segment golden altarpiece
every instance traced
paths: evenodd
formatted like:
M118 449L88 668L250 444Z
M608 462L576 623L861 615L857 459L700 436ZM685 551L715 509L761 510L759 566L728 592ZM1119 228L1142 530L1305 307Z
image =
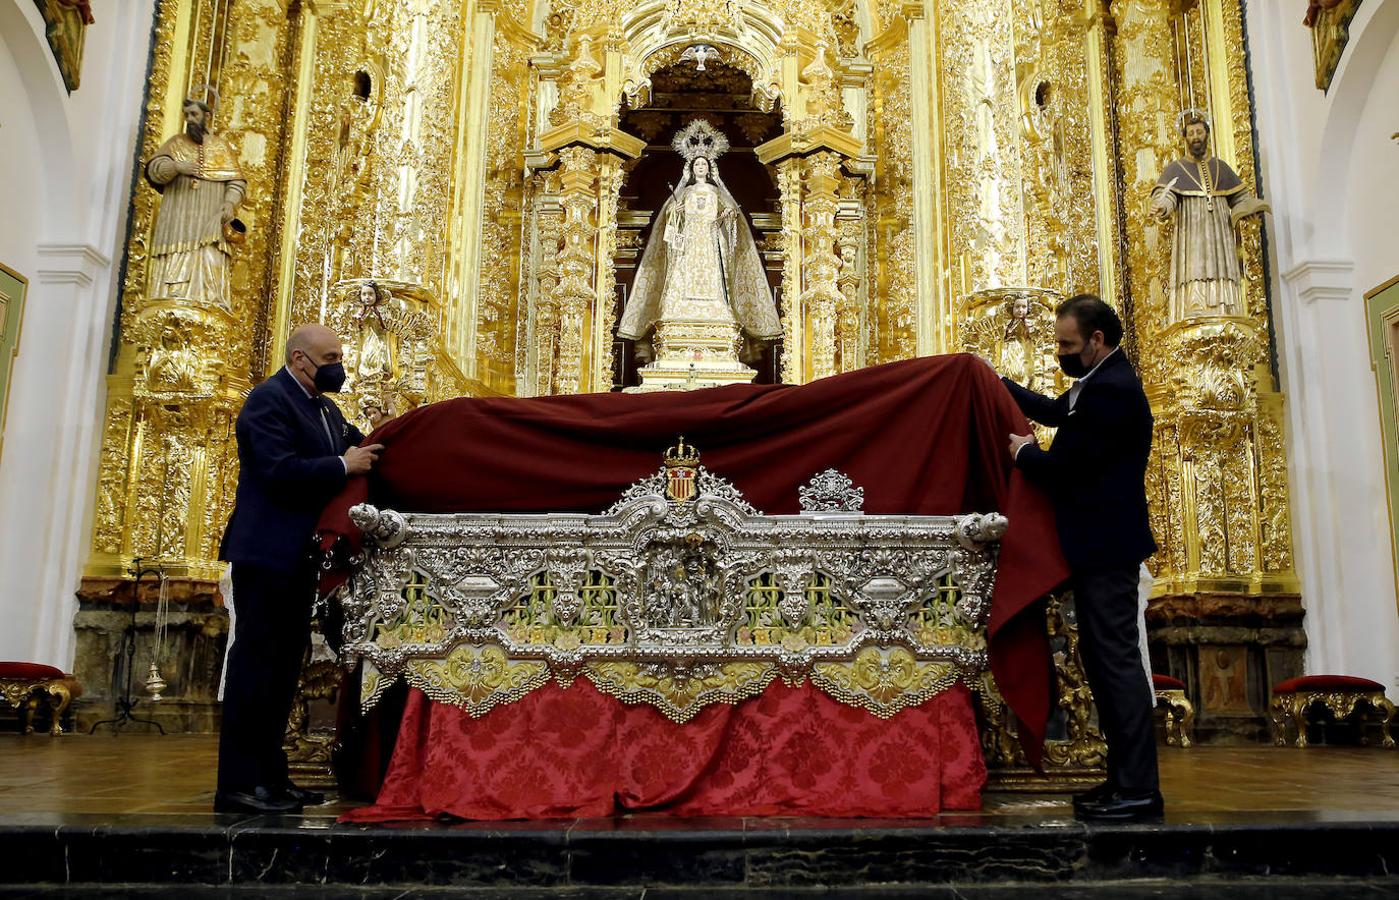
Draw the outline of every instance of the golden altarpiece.
M1157 667L1189 681L1204 731L1261 732L1269 682L1300 672L1301 606L1292 562L1286 465L1259 224L1240 225L1245 305L1238 316L1171 319L1166 287L1171 226L1146 217L1151 188L1163 166L1178 155L1180 110L1206 109L1215 123L1213 151L1258 188L1240 0L526 0L160 0L139 154L143 160L180 127L183 97L210 100L213 128L235 147L248 188L238 214L248 233L230 258L231 308L163 301L147 291L148 249L159 196L143 182L134 184L117 346L109 387L91 552L78 620L80 663L95 711L113 677L117 607L132 601L128 568L135 556L165 567L177 660L160 714L169 723L207 728L225 620L216 608L217 546L237 475L232 425L245 390L279 366L290 325L324 320L345 335L351 381L340 401L351 418L464 394L534 395L619 389L636 382L636 347L616 338L617 321L658 210L681 172L671 136L699 117L723 132L731 148L718 164L752 231L780 313L782 338L749 360L758 381L795 383L915 355L974 350L1046 393L1064 388L1053 362L1052 305L1075 292L1097 292L1122 311L1158 423L1149 486L1159 552L1151 622ZM1071 732L1083 732L1082 686L1064 685Z

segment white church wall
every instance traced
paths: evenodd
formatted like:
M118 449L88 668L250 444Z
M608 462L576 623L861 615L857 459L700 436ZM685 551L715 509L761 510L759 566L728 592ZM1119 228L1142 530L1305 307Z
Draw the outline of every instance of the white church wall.
M22 659L68 667L73 660L75 596L88 550L90 516L120 254L151 34L154 0L130 0L96 7L97 22L87 29L80 89L68 95L52 57L36 5L28 0L0 0L0 182L5 185L4 213L0 225L0 259L30 280L21 340L12 376L4 449L0 456L0 623L0 659Z
M1269 233L1280 373L1288 399L1289 448L1297 561L1307 613L1308 671L1356 674L1382 681L1392 691L1399 687L1399 628L1392 544L1386 504L1378 403L1366 336L1363 293L1399 272L1396 210L1399 206L1399 147L1388 136L1399 128L1394 97L1399 97L1399 2L1364 4L1352 24L1350 41L1327 94L1315 88L1311 33L1300 24L1301 10L1251 1L1248 18L1264 194L1274 207Z

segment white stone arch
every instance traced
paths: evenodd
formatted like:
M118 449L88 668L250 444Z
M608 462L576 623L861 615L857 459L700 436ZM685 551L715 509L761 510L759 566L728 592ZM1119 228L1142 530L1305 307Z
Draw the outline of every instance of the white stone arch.
M32 132L39 141L44 170L38 179L44 199L41 236L70 234L81 225L75 187L79 180L74 177L76 158L72 127L66 112L68 95L50 49L41 33L37 33L19 3L0 4L0 38L15 61L28 102Z
M0 157L0 181L26 179L34 186L5 210L10 217L26 225L26 232L0 249L6 261L30 278L19 350L12 369L5 445L0 456L0 520L25 523L0 543L0 622L0 657L25 659L68 667L74 658L76 594L87 552L117 278L116 266L130 193L144 76L149 58L154 0L129 0L104 6L86 33L81 88L68 95L48 45L42 15L33 3L0 2L0 41L17 72L5 75L6 127L31 137L26 160Z
M1330 102L1323 126L1313 196L1316 202L1313 221L1319 223L1343 223L1347 220L1346 207L1352 173L1350 164L1357 130L1366 106L1371 98L1379 70L1399 32L1399 3L1390 2L1371 5L1369 19L1362 18L1367 8L1362 5L1359 20L1352 23L1351 38L1328 91ZM1347 228L1321 229L1314 233L1313 256L1331 258L1348 255L1349 237Z

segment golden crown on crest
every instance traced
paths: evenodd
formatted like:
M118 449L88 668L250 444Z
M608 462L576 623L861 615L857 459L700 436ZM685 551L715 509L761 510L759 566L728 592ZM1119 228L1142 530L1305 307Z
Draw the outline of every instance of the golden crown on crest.
M663 459L665 468L694 468L698 466L700 461L700 452L693 446L685 443L683 435L678 437L677 444L668 448L664 453Z

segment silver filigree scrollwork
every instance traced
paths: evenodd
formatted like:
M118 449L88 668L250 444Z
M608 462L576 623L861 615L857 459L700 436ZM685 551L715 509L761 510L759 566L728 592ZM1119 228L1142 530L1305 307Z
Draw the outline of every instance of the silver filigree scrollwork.
M994 513L988 514L971 514L960 518L955 533L958 541L965 549L974 550L980 546L1001 539L1008 527L1008 521L1005 516Z
M800 508L803 513L822 512L862 512L864 502L864 488L856 486L850 478L833 467L816 475L804 486L799 489Z
M390 549L399 545L407 536L407 524L402 514L391 510L380 510L370 504L359 504L352 507L349 512L351 522L382 549Z
M984 632L1005 518L995 513L957 516L831 515L861 511L863 493L838 472L828 469L803 489L801 514L764 516L732 484L700 467L688 502L669 499L665 469L627 488L619 501L600 515L484 513L422 514L355 506L350 516L369 538L345 593L344 662L364 661L374 680L367 704L394 678L419 678L444 697L453 678L470 687L479 709L540 683L546 673L564 681L602 666L633 665L640 678L669 680L671 694L705 693L704 679L719 679L734 666L746 666L759 681L775 672L797 681L820 665L853 663L866 650L896 647L914 664L935 663L969 678L986 668Z

